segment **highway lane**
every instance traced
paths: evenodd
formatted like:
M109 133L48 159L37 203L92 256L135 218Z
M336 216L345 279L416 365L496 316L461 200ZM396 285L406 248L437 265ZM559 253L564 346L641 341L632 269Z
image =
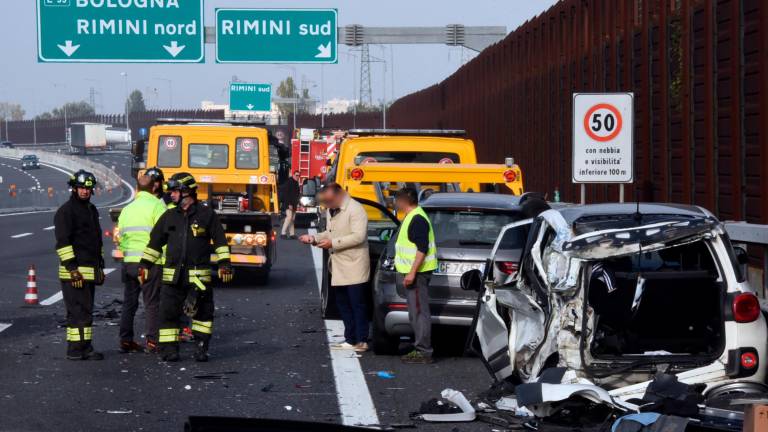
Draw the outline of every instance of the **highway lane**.
M257 287L241 272L235 286L215 288L217 306L211 363L200 365L191 361L192 345L184 345L184 362L174 365L161 364L154 355L119 355L117 327L122 291L119 266L107 257L107 267L116 270L108 276L106 284L97 290L96 346L108 356L101 363L75 362L64 360L64 306L55 296L60 289L56 273L58 262L53 249L52 213L0 217L0 239L6 246L0 252L0 338L0 422L11 430L62 430L73 423L72 431L111 428L152 431L180 430L187 415L218 415L280 418L339 422L376 417L379 424L409 423L409 413L447 387L461 390L470 398L490 386L490 378L478 359L461 357L466 331L435 332L437 362L432 365L402 365L397 356L377 356L371 352L358 357L351 353L329 354L328 339L340 336L324 327L339 329L340 322L325 322L320 318L316 266L309 248L294 241L280 241L278 262L268 287ZM22 308L28 265L36 264L41 301L52 298L52 305L36 308ZM114 163L123 176L129 176L129 154L106 154L89 156L103 163ZM456 425L416 424L421 431L451 431ZM460 424L461 431L490 431L486 424ZM101 209L103 230L112 227L105 209ZM363 404L357 411L357 399L370 399L370 413ZM3 413L26 413L32 407L41 414L8 416ZM139 334L144 321L141 309L136 324ZM378 371L391 372L393 379L379 378ZM105 238L105 257L111 250L110 238Z
M268 287L256 287L241 273L235 286L215 288L217 306L211 363L200 365L191 361L192 345L184 345L184 361L170 366L149 355L122 355L117 352L117 318L121 288L119 272L111 273L97 294L97 316L113 311L113 319L96 318L94 344L108 356L104 362L72 362L64 359L63 302L35 309L22 308L26 260L8 263L8 254L0 256L3 269L13 264L15 271L0 274L1 285L0 322L14 324L0 334L0 413L21 412L32 406L46 414L34 416L16 416L2 420L9 429L58 430L66 423L78 421L83 431L114 427L116 421L126 430L164 431L179 430L187 415L222 415L312 420L341 422L338 390L334 380L334 365L329 356L326 331L320 315L315 267L308 248L293 241L280 242L279 259ZM478 359L460 357L465 331L436 337L437 361L434 365L402 365L397 357L366 353L358 359L366 385L357 392L370 395L380 424L409 423L409 413L447 387L464 391L469 398L488 387L490 379ZM50 271L57 263L48 238L41 246L18 247L26 255L49 255L38 265L42 299L56 291L55 272ZM450 431L454 426L417 423L421 431ZM461 431L488 431L486 424L461 425ZM395 378L383 380L376 373L388 370ZM195 375L214 375L224 372L236 372L219 376L200 379ZM144 322L141 310L137 319L137 331ZM105 411L132 412L128 414L109 414Z
M17 208L39 206L37 207L53 206L65 200L67 192L66 181L66 174L56 169L44 166L39 169L27 170L21 170L19 160L0 158L0 174L3 180L0 196L0 209ZM8 191L12 184L16 184L17 196L11 197ZM49 187L53 188L53 197L49 197L47 192Z

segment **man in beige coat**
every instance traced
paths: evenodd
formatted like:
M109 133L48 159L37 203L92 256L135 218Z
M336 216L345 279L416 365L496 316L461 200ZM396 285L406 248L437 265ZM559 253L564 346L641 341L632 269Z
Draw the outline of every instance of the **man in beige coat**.
M370 270L370 262L367 238L368 221L367 214L362 205L353 199L337 183L330 183L321 189L319 197L328 210L326 231L313 236L305 235L299 239L304 243L329 250L330 256L331 286L335 293L337 305L345 327L345 342L331 347L337 349L350 349L360 353L368 350L368 330L369 326L365 292L368 285Z

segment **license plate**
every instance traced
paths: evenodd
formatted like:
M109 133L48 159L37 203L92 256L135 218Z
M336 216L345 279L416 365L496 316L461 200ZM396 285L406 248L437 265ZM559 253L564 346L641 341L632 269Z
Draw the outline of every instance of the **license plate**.
M486 263L476 262L477 263L469 262L438 261L438 268L435 274L450 275L461 275L468 271L476 269L483 271Z

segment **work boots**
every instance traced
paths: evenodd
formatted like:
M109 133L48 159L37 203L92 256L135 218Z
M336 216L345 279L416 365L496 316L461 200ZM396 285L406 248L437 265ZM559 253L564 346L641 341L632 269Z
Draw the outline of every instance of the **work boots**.
M196 362L207 362L209 358L208 351L208 345L209 345L208 341L199 341L197 344L197 350L195 354L194 358Z

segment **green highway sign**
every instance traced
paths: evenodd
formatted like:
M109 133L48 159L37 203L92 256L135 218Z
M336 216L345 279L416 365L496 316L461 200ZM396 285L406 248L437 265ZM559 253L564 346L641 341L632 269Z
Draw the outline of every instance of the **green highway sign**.
M37 0L38 62L101 62L198 63L204 61L204 41L203 0Z
M235 111L271 111L271 91L272 89L270 84L234 83L230 83L230 110Z
M216 63L337 63L337 9L229 9L221 8L216 10Z

